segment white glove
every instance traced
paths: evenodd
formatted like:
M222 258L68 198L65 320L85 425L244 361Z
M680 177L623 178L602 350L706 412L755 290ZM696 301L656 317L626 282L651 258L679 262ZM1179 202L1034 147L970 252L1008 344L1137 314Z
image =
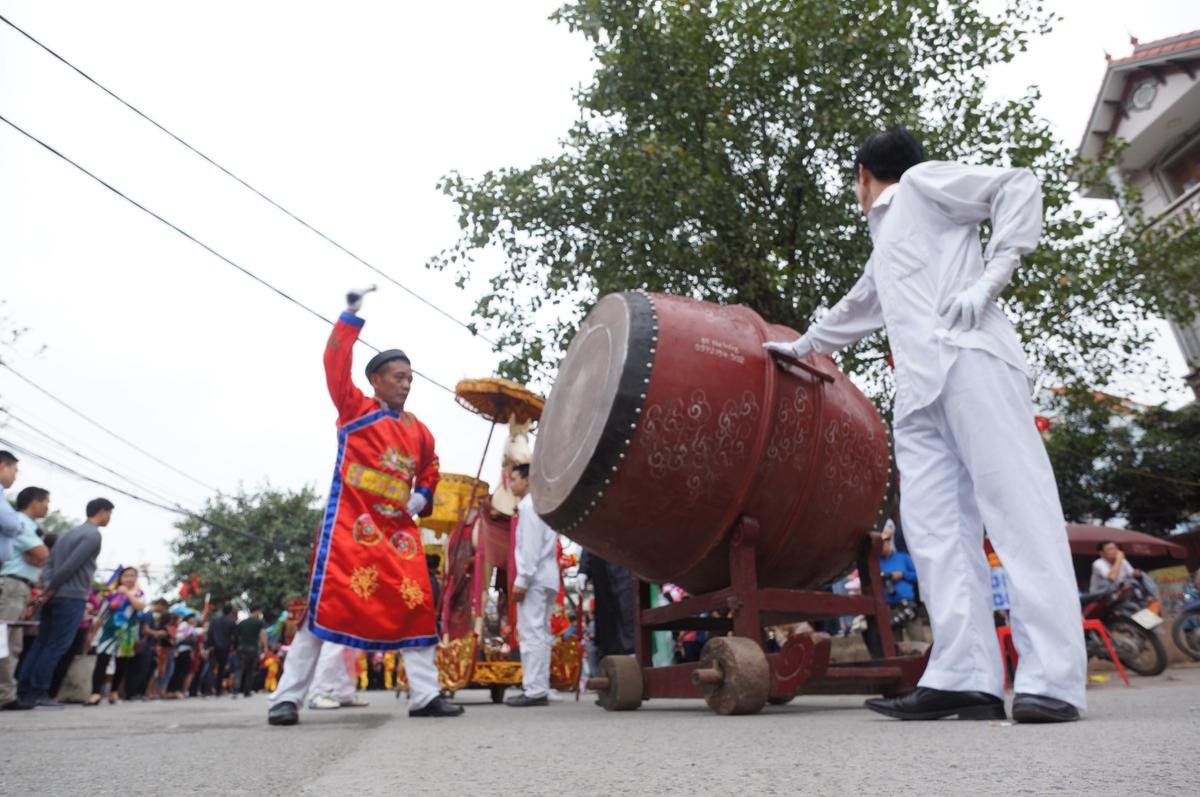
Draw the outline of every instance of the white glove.
M413 491L406 505L406 510L411 516L416 517L426 508L428 502L426 498L422 493Z
M346 294L347 308L347 312L356 313L361 309L363 297L368 293L377 290L377 285L371 284L361 289L353 289Z
M987 307L993 303L1009 282L1018 262L1018 258L997 258L988 263L983 273L977 281L955 296L947 300L940 310L942 318L949 330L966 331L978 328L982 323Z
M799 359L804 359L815 351L814 347L808 339L806 335L802 335L794 341L768 341L763 344L764 350L774 353L781 353Z

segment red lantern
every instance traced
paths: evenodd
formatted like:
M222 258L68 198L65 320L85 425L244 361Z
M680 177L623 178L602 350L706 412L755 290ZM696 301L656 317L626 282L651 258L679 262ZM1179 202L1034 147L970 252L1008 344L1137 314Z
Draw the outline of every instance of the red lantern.
M1042 415L1035 415L1035 423L1037 428L1040 433L1045 433L1052 427L1052 420Z

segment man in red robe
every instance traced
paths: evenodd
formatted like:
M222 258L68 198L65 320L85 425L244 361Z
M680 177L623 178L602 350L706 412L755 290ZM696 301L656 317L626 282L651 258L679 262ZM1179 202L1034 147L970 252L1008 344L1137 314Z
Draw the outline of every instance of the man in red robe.
M437 640L434 602L419 531L412 517L431 511L432 495L440 476L431 432L404 407L413 380L409 358L398 348L381 352L371 359L365 371L375 394L369 398L352 382L352 349L364 322L357 315L365 291L348 294L348 308L336 322L324 354L327 385L338 414L338 452L329 499L315 545L307 609L291 645L278 689L271 695L268 722L273 725L290 725L298 722L298 710L313 678L323 640L369 651L402 650L410 687L410 716L458 716L464 709L440 697L434 653Z

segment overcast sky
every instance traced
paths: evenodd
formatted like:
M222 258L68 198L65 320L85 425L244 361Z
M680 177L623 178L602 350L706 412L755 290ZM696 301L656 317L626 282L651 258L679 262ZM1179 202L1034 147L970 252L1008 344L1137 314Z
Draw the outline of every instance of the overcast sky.
M470 175L547 156L578 113L571 92L591 74L587 42L546 20L557 2L322 3L300 2L119 3L0 0L0 12L223 165L438 305L466 320L476 291L463 292L422 264L457 237L456 210L434 187L439 177L454 169ZM29 333L0 356L36 383L167 462L224 491L264 486L327 488L335 450L334 417L324 386L320 359L327 327L118 198L5 125L0 126L0 314ZM377 277L198 159L19 35L0 24L0 113L213 247L329 317L338 314L347 287L380 281L364 308L366 341L407 350L416 366L444 384L491 374L497 361L488 346ZM1066 17L1056 32L995 76L993 91L1009 97L1036 83L1044 94L1043 110L1070 144L1077 145L1105 69L1103 53L1128 54L1130 31L1144 41L1200 28L1200 6L1184 0L1134 2L1052 2ZM108 438L0 368L0 406L137 483L122 485L198 508L208 491ZM445 472L475 473L488 427L429 382L417 381L408 405L435 433ZM101 565L149 562L156 578L168 568L174 516L113 494L118 509L105 536ZM17 486L49 487L56 507L76 518L89 498L110 493L25 457ZM11 420L0 435L107 481L118 481ZM1129 393L1145 401L1182 400L1182 388L1165 397L1134 385ZM1178 375L1185 370L1172 341L1160 347ZM498 444L484 475L496 480Z

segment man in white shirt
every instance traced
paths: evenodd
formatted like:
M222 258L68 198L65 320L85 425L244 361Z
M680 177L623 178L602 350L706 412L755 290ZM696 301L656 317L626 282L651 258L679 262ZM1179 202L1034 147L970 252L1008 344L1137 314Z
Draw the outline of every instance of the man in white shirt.
M1113 541L1106 541L1097 546L1101 557L1093 562L1089 588L1089 592L1094 593L1112 590L1121 582L1142 577L1142 572L1132 567L1127 560L1123 551Z
M901 698L867 700L868 708L900 719L1004 718L1004 675L992 618L989 571L982 544L984 527L1006 569L1019 662L1012 716L1020 722L1070 721L1084 705L1086 658L1076 589L1056 483L1041 439L1035 427L1027 365L1013 325L996 302L1022 256L1035 249L1043 227L1040 185L1031 171L923 161L922 146L902 127L871 135L855 155L856 193L865 214L874 246L862 276L845 297L796 341L766 343L766 349L801 358L838 351L885 326L895 365L896 395L893 423L906 541L916 566L935 641L928 666L916 692ZM979 224L992 220L990 242L981 253Z
M557 553L557 535L534 510L532 496L529 491L529 464L519 464L511 470L510 489L519 498L516 537L516 573L511 598L517 605L517 626L523 673L522 694L507 698L506 704L513 707L547 706L549 699L549 673L552 639L549 629L549 614L559 587L560 578Z

